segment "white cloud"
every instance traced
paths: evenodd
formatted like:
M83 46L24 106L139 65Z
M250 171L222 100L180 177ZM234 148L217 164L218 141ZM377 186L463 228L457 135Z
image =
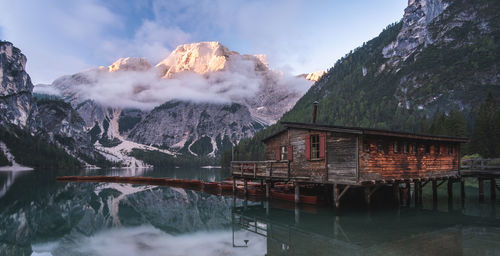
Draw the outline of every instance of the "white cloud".
M311 83L302 78L297 78L281 72L268 71L264 72L256 72L254 62L237 55L232 57L225 70L201 75L193 72L184 72L176 74L173 78L162 79L158 69L153 68L148 71L130 71L122 70L115 72L99 69L95 69L82 73L90 83L78 84L67 80L55 81L54 85L59 88L70 86L71 95L76 92L82 100L91 99L105 106L124 108L136 108L149 110L167 101L174 99L201 102L210 102L221 103L238 102L242 103L245 98L250 98L266 87L271 87L275 90L281 90L285 92L294 92L302 94L308 89Z

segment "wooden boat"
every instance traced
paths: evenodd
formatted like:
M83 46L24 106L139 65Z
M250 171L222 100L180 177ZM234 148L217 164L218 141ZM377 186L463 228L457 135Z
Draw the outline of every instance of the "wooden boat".
M248 187L247 191L247 195L250 196L254 196L258 197L263 196L265 195L265 191L262 190L258 188L254 187ZM244 187L240 186L238 186L237 189L238 192L243 193L244 193Z
M203 185L205 190L214 190L218 188L219 182L204 182Z
M232 191L233 189L233 185L228 183L219 183L218 186L221 190L222 191Z
M289 201L294 202L295 200L295 195L292 193L287 193L279 191L273 190L271 192L271 198L274 199ZM318 200L317 196L300 195L299 197L299 201L300 203L311 204L317 204Z

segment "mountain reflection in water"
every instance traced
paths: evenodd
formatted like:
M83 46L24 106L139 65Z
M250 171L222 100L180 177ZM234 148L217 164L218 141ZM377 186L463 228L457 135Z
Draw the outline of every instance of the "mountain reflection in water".
M59 175L117 175L126 176L132 174L118 170L92 170L88 171L40 171L26 172L21 175L0 172L0 183L3 193L0 197L0 255L242 255L375 255L379 254L398 255L403 254L424 255L489 255L500 254L500 229L499 204L466 203L466 208L455 207L451 212L440 204L439 211L410 208L376 210L356 209L346 209L336 211L328 207L296 207L292 204L277 202L253 202L178 188L108 183L70 183L56 182L55 177ZM229 176L224 170L190 169L172 169L168 170L142 170L131 175L184 178L188 179L221 180Z

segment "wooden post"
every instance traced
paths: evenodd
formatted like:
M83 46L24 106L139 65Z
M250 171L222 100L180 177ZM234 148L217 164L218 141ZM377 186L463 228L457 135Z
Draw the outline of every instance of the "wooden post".
M247 194L248 190L248 184L247 179L244 179L244 196L246 197L248 193Z
M414 183L414 192L415 190L414 194L415 206L419 205L418 204L420 195L419 195L420 193L418 184L420 183L417 181L415 182Z
M423 190L422 183L420 182L417 183L418 194L417 201L418 201L418 205L422 205L423 201Z
M433 203L436 204L437 204L438 195L437 194L437 182L436 180L432 180L432 187L433 199Z
M368 206L369 206L371 202L370 187L365 187L365 191L364 189L365 195L365 201Z
M453 181L454 180L450 179L448 181L447 192L448 190L448 208L449 212L453 211Z
M410 182L406 182L405 185L406 183L406 192L407 190L406 201L407 199L406 204L408 206L410 206L411 202L410 204L411 200L411 189Z
M270 195L270 181L268 182L266 182L266 199L269 199Z
M491 200L495 200L496 198L496 181L494 177L493 176L490 180L490 196Z
M479 190L479 201L484 201L484 182L482 178L478 178Z
M454 180L450 179L448 181L448 200L451 201L453 200L453 181Z
M340 204L339 200L340 201L338 197L339 195L339 189L338 184L333 184L333 201L335 205L336 208L339 208L339 202Z
M236 191L236 181L233 176L233 195Z
M393 183L393 191L395 203L396 202L399 206L400 202L400 193L399 184L400 183L397 182Z
M299 185L296 181L295 184L295 203L298 204L300 200L300 196Z
M464 178L462 178L460 183L461 189L461 197L462 205L465 201L465 196L466 198L465 191L465 182Z

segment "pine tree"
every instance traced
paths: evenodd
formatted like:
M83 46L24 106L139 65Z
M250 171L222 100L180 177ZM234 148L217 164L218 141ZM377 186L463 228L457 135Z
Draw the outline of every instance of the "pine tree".
M478 112L475 125L471 148L473 151L478 153L484 157L496 157L496 143L495 139L498 135L495 129L495 118L497 110L496 107L496 103L491 93L489 93L485 101L481 105Z

